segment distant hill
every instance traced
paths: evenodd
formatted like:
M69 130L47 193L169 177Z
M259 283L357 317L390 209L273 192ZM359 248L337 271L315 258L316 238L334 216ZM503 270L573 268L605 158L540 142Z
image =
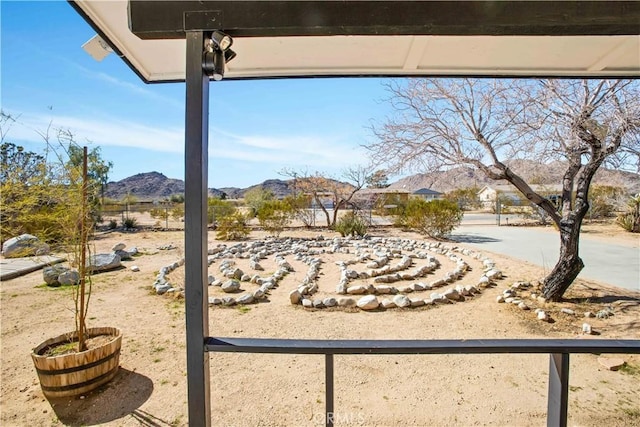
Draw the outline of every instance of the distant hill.
M149 200L161 200L176 194L184 194L184 180L172 179L158 172L149 172L135 175L116 182L109 182L105 191L106 198L121 199L128 194L132 194L142 201ZM480 187L491 184L506 184L502 181L496 182L485 177L481 172L465 167L458 167L447 171L423 174L416 174L401 179L391 184L389 188L403 189L414 191L423 188L428 188L441 192L446 192L456 188L462 188L475 186ZM560 162L544 165L525 160L511 161L509 166L530 183L547 185L560 183L565 169L564 165ZM252 189L261 187L272 192L279 198L284 197L292 192L289 187L291 180L270 179L247 188L227 187L217 189L209 188L209 195L219 197L225 194L227 198L233 199L242 198L246 192ZM618 186L626 188L629 193L635 194L640 193L640 175L628 172L603 169L601 168L596 175L594 184Z
M183 180L169 178L158 172L149 172L145 173L140 173L116 182L109 182L106 187L104 196L113 199L120 200L128 194L135 196L140 201L162 200L176 194L184 194L185 188ZM242 198L245 192L251 189L261 187L272 192L278 197L283 197L290 194L287 181L276 179L271 179L259 184L246 188L227 187L218 189L214 188L209 188L209 195L216 197L220 197L224 194L228 198Z
M106 187L105 192L106 197L114 199L121 199L128 194L135 196L139 201L148 200L160 200L175 194L184 194L184 181L182 180L168 178L160 172L149 172L147 173L140 173L116 182L109 182Z
M455 189L476 186L480 188L490 184L506 184L506 181L494 181L486 177L482 172L466 167L458 167L446 171L412 175L401 179L391 184L389 188L402 188L413 191L423 188L429 188L443 193ZM566 167L562 162L556 162L549 164L542 164L525 160L510 161L508 166L518 173L529 183L548 185L561 183ZM635 194L640 193L640 174L601 168L596 174L593 184L617 186L626 188L629 193Z

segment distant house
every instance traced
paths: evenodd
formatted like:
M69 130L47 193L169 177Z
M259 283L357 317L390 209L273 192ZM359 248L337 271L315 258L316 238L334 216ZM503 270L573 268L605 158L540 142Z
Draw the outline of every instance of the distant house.
M478 193L478 198L485 208L490 208L494 206L498 198L502 201L515 205L519 205L521 201L524 197L517 188L510 184L485 185ZM532 189L555 203L555 201L560 199L562 191L562 185L558 184L539 185L530 185Z
M444 194L437 191L426 188L422 188L418 190L417 190L412 193L411 197L420 198L425 199L423 200L429 201L439 199L441 199L443 195Z

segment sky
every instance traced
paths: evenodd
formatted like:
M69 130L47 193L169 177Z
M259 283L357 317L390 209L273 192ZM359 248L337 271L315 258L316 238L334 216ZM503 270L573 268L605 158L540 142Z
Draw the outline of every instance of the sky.
M45 147L40 134L50 127L70 130L79 144L91 148L99 146L104 159L113 162L110 180L117 181L138 173L156 171L170 178L184 179L184 107L185 87L184 83L144 84L119 57L112 53L101 62L97 62L80 47L96 34L66 1L1 1L0 98L3 110L19 120L10 128L5 140L39 153ZM382 120L389 110L381 80L376 78L324 78L211 82L210 91L209 187L246 187L260 183L267 179L288 179L279 173L285 168L308 173L319 172L339 179L346 167L369 164L363 146L374 137L368 129L371 123Z

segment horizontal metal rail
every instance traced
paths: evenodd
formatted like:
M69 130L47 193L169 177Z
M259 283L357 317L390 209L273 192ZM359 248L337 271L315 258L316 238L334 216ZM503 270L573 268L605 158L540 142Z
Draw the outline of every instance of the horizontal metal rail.
M296 354L475 354L518 353L523 354L550 353L640 353L640 340L563 339L480 339L458 340L326 340L250 338L207 337L205 341L205 350L211 352L275 353Z
M609 353L640 354L640 340L561 339L481 339L459 340L327 340L205 337L205 352L300 354L325 354L325 387L326 391L325 422L326 426L333 426L334 418L334 369L333 356L337 354L347 355L422 354L495 354L499 353L520 354L550 354L547 414L547 426L567 427L567 419L569 380L569 354L590 353L598 354Z

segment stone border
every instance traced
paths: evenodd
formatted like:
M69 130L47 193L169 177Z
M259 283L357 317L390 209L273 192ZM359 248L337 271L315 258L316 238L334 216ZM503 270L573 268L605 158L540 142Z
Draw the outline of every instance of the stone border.
M315 238L270 238L258 241L237 243L230 246L222 244L208 250L208 265L222 259L219 269L226 281L209 276L209 285L219 286L228 293L240 291L240 282L250 282L260 286L257 290L245 293L237 297L209 297L209 305L228 306L256 303L263 301L285 276L294 270L284 257L291 256L309 266L302 282L289 293L290 303L308 308L343 307L355 307L366 310L413 307L458 302L481 293L481 289L495 285L494 281L503 277L492 260L475 251L447 245L440 242L421 242L411 239L376 237L365 236L327 239L319 236ZM357 300L349 297L313 299L313 295L319 291L318 279L323 262L320 256L324 254L341 254L355 254L351 260L335 262L341 270L341 276L336 288L338 295L364 295ZM439 292L432 292L428 298L410 298L405 294L438 289L463 279L470 268L461 255L475 258L483 263L484 273L477 284L458 285ZM170 284L168 274L184 264L184 258L161 269L153 285L157 294L173 294L177 297L184 297L184 289ZM442 266L434 254L446 256L456 264L456 269L444 274L442 278L427 282L418 282L398 288L387 284L403 280L417 280L435 272ZM234 259L249 259L251 270L262 271L259 261L274 255L279 268L271 276L263 277L256 273L251 275L236 267ZM353 279L371 279L374 283L367 285L348 286ZM365 261L367 270L359 272L349 267ZM377 300L377 295L394 295L392 299ZM423 261L420 266L415 265L416 260ZM399 259L398 263L392 264L393 259ZM405 271L414 266L412 272Z

